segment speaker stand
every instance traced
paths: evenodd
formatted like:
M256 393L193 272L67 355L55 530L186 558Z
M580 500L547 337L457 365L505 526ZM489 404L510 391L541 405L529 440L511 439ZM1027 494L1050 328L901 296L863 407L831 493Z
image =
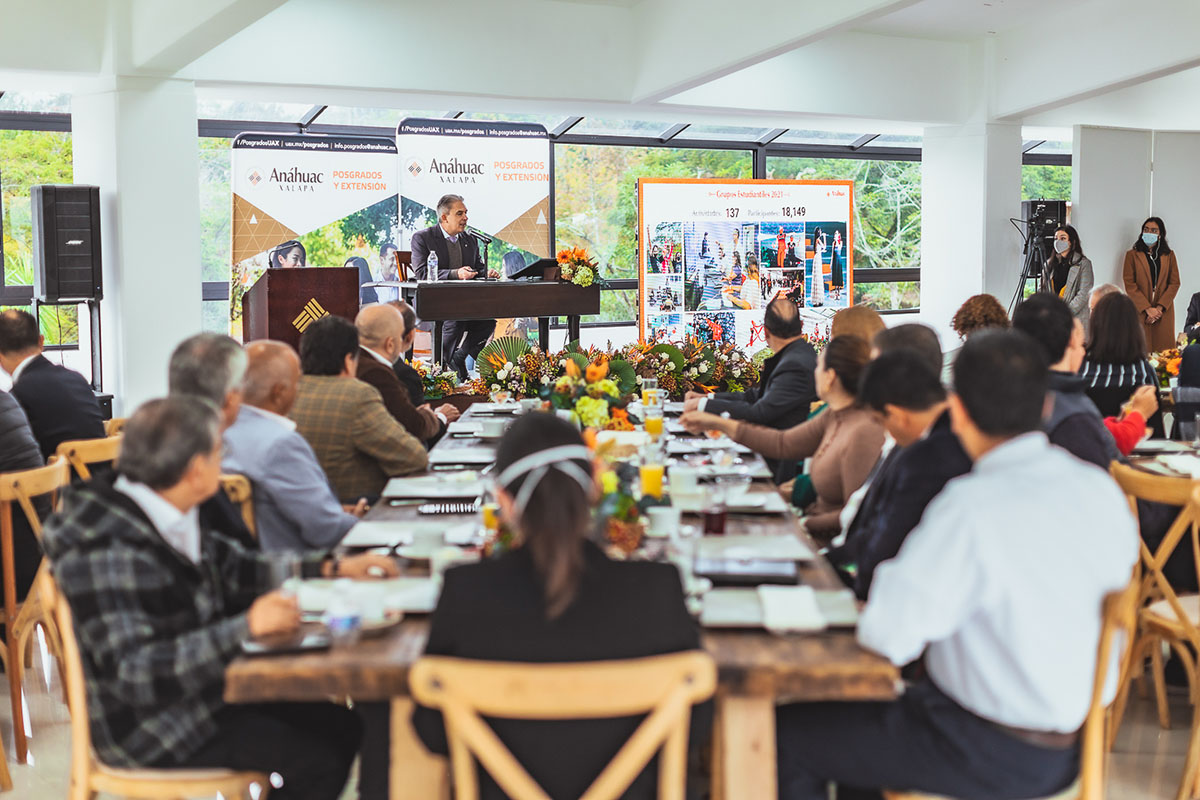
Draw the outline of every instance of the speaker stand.
M91 385L95 393L99 394L103 391L102 380L102 359L100 301L96 299L89 299L85 301L88 309L90 336L90 350L92 377ZM51 305L57 306L72 305L78 306L78 302L69 302L55 303L42 301L35 297L32 301L32 315L40 322L40 307Z

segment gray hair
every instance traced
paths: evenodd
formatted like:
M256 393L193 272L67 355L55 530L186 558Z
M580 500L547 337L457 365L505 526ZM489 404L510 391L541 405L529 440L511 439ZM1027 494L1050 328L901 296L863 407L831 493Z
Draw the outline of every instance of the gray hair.
M124 427L120 454L116 466L117 472L132 481L144 484L157 491L168 489L180 483L195 456L212 452L219 438L219 420L215 409L203 397L180 395L148 401L136 410Z
M455 203L465 203L464 199L461 195L453 194L446 194L441 197L438 202L436 208L439 221L442 215L448 213Z
M227 396L230 392L241 388L247 364L246 355L241 345L227 335L212 333L201 333L186 339L177 346L170 358L168 383L170 395L189 395L205 399L219 408L223 406Z
M1089 300L1097 301L1108 294L1121 293L1122 291L1119 287L1111 283L1106 283L1095 287L1090 293Z

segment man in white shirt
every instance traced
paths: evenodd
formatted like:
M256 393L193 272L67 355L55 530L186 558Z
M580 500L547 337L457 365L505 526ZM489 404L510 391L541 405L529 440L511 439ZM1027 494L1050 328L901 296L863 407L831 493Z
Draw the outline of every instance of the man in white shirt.
M894 702L793 705L777 709L780 798L824 798L827 780L855 790L913 790L961 798L1029 798L1054 794L1075 780L1078 770L1078 734L1090 701L1103 597L1127 585L1138 553L1138 531L1123 495L1105 472L1050 445L1040 426L1048 369L1039 345L1020 331L987 331L968 339L957 360L950 411L953 429L974 464L971 472L950 482L905 541L895 559L879 565L859 627L859 642L902 666L923 656L927 673ZM1109 698L1115 691L1115 670L1110 670ZM1063 501L1083 497L1086 504Z
M263 550L331 548L337 544L366 511L365 501L344 509L336 497L326 475L307 441L296 430L296 423L286 416L295 402L301 370L298 356L287 343L261 340L246 345L247 364L243 385L243 400L236 420L224 433L223 471L244 475L251 481L257 534Z

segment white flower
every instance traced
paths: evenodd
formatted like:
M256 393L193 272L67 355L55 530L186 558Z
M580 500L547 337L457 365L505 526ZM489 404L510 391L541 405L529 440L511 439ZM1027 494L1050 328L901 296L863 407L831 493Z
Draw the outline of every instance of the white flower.
M732 371L732 375L736 378L741 376L742 372L743 371L739 368L735 367Z
M644 380L642 376L637 376L636 379L636 383L640 385L641 384L642 384Z
M541 379L541 383L544 385L549 385L550 381L551 380L547 377L543 376Z
M510 368L514 366L513 365L512 362L506 360L505 365L506 368Z
M492 384L489 390L493 392L500 391L502 387L498 384Z
M707 361L702 361L699 366L699 372L706 372L710 370L711 366Z

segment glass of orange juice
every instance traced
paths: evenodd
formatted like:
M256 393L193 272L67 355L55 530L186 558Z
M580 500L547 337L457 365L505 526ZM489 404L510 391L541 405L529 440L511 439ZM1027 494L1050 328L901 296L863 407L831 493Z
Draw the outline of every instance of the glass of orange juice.
M493 502L488 502L481 505L482 520L484 527L488 532L493 533L499 530L500 524L497 504Z
M650 496L661 500L663 493L664 464L660 463L647 463L640 464L639 470L642 494L644 496Z
M658 405L658 398L659 398L657 378L643 378L641 385L642 391L642 402L645 407L654 406Z
M651 440L657 442L663 432L663 410L661 406L655 405L645 405L643 408L644 424L645 432L650 435Z

